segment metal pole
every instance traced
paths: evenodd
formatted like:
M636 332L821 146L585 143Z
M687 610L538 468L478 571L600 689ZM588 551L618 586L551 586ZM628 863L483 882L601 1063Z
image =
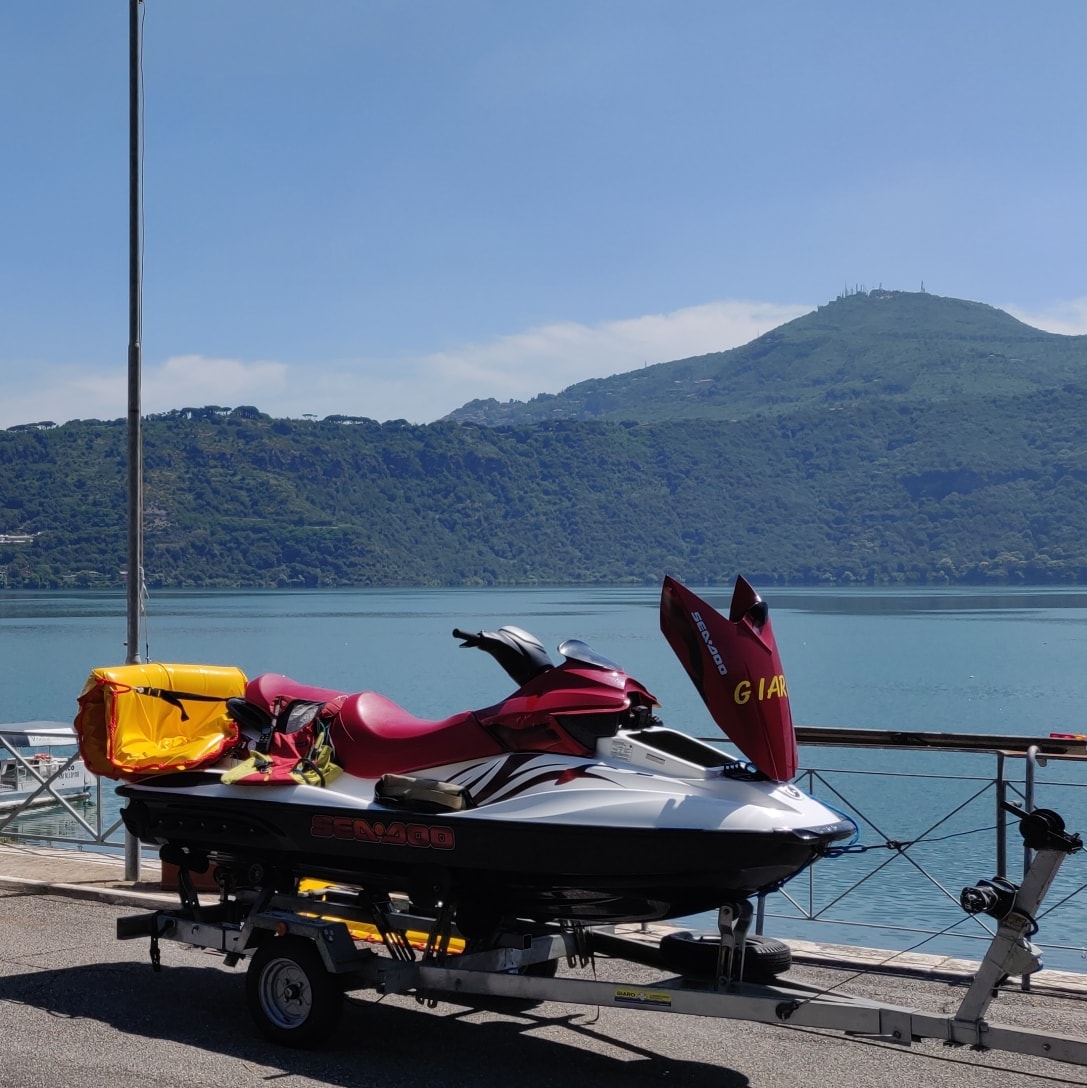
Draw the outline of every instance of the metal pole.
M140 182L140 63L139 0L130 0L129 9L129 111L130 129L129 152L130 202L129 231L129 301L128 396L127 429L128 470L127 477L128 499L126 598L126 663L140 663L143 554L142 439L141 420L141 277ZM126 831L125 842L125 880L138 880L140 873L140 853L138 840Z
M140 56L139 25L139 0L130 0L129 173L130 186L129 217L129 318L127 435L128 441L128 505L126 599L127 631L126 637L127 663L138 663L141 659L139 653L143 549L141 388L141 295L140 156L140 105L139 82Z
M1003 752L997 752L997 769L995 786L996 814L996 864L998 877L1007 877L1007 828L1005 811L1004 807L1007 795L1005 771L1006 760Z

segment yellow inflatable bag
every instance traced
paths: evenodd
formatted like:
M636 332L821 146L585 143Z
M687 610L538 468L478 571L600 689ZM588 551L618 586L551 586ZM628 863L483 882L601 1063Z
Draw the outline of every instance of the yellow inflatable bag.
M226 699L243 696L247 677L236 667L152 663L93 669L78 700L80 706L74 723L82 758L91 772L102 777L126 779L162 772L184 770L214 762L238 741L238 724L226 714Z

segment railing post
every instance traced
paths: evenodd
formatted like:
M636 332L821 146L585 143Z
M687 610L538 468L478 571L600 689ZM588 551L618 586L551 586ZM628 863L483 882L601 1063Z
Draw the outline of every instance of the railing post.
M1044 761L1039 762L1039 748L1032 744L1027 751L1025 762L1024 789L1024 807L1027 812L1033 812L1035 808L1035 794L1036 770L1039 765L1044 765ZM1034 854L1029 845L1024 842L1023 851L1023 872L1025 877L1031 866Z
M1035 774L1038 763L1039 748L1035 745L1031 745L1027 751L1025 759L1024 784L1024 807L1027 812L1035 811ZM1034 852L1025 841L1023 847L1023 868L1024 880L1029 872L1034 859ZM1021 991L1029 992L1031 988L1031 979L1029 974L1024 974L1021 979Z
M1006 779L1005 775L1006 759L1004 752L997 752L997 769L995 785L996 817L996 865L998 877L1007 878L1007 834L1006 815L1004 807L1007 796Z

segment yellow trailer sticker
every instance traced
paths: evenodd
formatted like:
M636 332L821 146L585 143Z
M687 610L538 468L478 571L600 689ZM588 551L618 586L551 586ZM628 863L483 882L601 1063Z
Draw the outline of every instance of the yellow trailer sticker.
M624 987L615 989L614 998L616 1003L622 1005L628 1005L664 1007L670 1007L671 1001L671 995L666 991L660 991L628 987Z

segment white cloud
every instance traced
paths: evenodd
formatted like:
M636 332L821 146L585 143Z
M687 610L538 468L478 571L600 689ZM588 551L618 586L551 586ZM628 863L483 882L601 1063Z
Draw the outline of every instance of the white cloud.
M200 355L173 356L158 364L143 362L142 405L145 415L188 406L251 404L276 417L321 416L338 413L384 419L404 418L414 423L433 421L475 398L528 399L540 392L555 393L578 381L633 370L642 366L732 348L811 310L808 306L725 300L675 311L589 325L566 321L419 356L385 359L363 358L339 363L248 361ZM9 388L0 409L0 426L46 419L61 422L75 418L121 419L127 408L127 368L111 372L66 367L38 367L33 387Z
M447 387L452 397L448 411L473 397L525 399L541 392L556 392L579 381L638 369L647 362L657 363L724 350L748 342L759 334L810 311L813 307L730 301L603 323L592 326L574 323L554 324L451 351L429 354L418 361L421 369L430 379ZM469 395L455 395L457 389Z
M145 412L160 412L188 406L199 407L209 404L219 404L232 407L245 403L262 408L262 399L279 399L287 386L288 365L280 362L261 361L253 362L193 355L171 357L158 367L144 368L143 403Z
M4 395L0 410L0 427L47 420L59 423L78 418L116 419L126 415L127 378L125 373L115 376L71 366L61 366L42 364L31 366L18 362L3 361L0 365L0 377L3 381Z
M590 325L562 322L416 356L329 362L248 361L201 355L174 356L160 363L144 363L142 405L148 414L189 406L250 404L276 417L324 416L338 413L420 423L436 420L474 398L526 400L539 393L555 393L579 381L637 369L644 365L729 349L811 311L812 306L732 300ZM43 420L61 422L76 418L118 419L127 415L127 370L123 364L114 371L0 361L0 427ZM1064 334L1087 334L1087 297L1033 310L1015 306L1002 308L1033 327Z
M1031 310L1015 306L1002 306L1011 315L1031 326L1045 331L1067 335L1087 335L1087 298L1080 298L1052 304L1039 310Z
M275 362L249 362L192 355L171 358L160 364L142 365L141 404L144 415L187 406L253 404L261 408L264 399L278 398L286 386L287 364ZM5 395L0 411L0 427L47 420L59 423L73 419L117 419L127 416L127 364L111 372L66 366L40 366L34 369L34 385L23 381L21 389L6 381Z
M526 400L539 393L555 393L582 380L635 370L644 365L725 350L745 343L783 323L809 312L813 307L727 300L672 312L588 325L568 322L536 327L520 333L385 364L396 377L358 374L374 367L360 362L350 384L364 385L375 402L385 406L382 414L360 407L354 414L422 422L439 418L474 398Z
M643 365L733 348L812 309L808 306L729 301L593 325L565 322L426 354L385 359L366 358L336 363L250 363L194 356L173 358L145 377L145 411L213 403L233 407L246 402L276 417L341 414L363 416L382 420L402 418L414 423L432 422L475 398L526 400L542 392L555 393L578 381L636 369Z

